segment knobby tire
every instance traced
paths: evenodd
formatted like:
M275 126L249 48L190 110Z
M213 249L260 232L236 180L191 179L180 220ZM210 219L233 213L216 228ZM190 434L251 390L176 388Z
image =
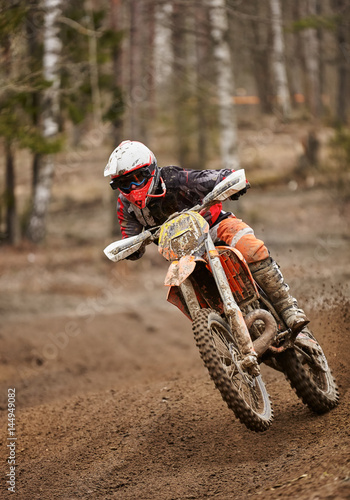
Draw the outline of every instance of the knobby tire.
M249 429L256 432L261 432L267 430L271 425L273 418L273 414L268 394L261 376L256 377L253 382L255 387L250 389L252 395L250 403L242 396L241 391L237 388L235 376L230 378L227 366L223 362L213 336L212 325L216 325L216 327L222 331L224 336L230 339L231 346L235 343L228 325L216 311L209 309L202 309L197 313L192 326L195 339L202 359L212 379L220 393L223 399L239 420L243 424ZM261 408L253 408L254 404L257 399Z
M326 413L337 405L339 400L339 392L329 366L327 372L321 372L318 374L310 368L310 366L306 363L309 370L305 369L304 365L301 360L301 355L298 355L294 349L289 349L280 355L278 360L287 379L299 398L314 412L318 414Z

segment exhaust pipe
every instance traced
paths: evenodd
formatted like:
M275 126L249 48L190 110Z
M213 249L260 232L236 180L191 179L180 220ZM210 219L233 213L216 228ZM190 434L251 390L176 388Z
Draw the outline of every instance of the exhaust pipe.
M255 321L260 320L265 324L265 329L263 334L253 342L254 348L259 358L266 351L275 337L277 333L277 325L275 320L271 313L265 310L261 309L256 309L247 314L245 318L246 324L249 330Z

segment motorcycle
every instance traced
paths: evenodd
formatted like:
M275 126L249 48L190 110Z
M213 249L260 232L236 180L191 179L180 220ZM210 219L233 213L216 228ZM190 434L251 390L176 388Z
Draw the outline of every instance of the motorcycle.
M201 214L215 204L226 200L246 187L245 173L243 169L234 172L222 181L197 205L187 210L173 214L161 225L144 231L138 235L111 243L103 251L110 260L117 262L124 259L151 242L157 243L159 252L170 264L164 283L169 287L167 300L176 306L191 320L194 337L202 359L214 383L225 402L242 424L252 431L260 432L269 429L273 419L273 412L269 396L262 378L260 365L264 363L284 373L299 398L313 411L320 414L328 411L338 404L339 392L322 348L310 331L291 331L280 317L267 296L254 280L245 259L239 251L219 242L215 244L210 235L208 223Z

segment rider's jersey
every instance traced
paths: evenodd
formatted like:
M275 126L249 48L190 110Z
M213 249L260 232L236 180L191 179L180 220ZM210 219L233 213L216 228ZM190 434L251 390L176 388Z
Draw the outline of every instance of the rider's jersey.
M163 197L150 198L145 208L141 209L132 204L120 192L117 204L118 217L123 238L127 238L139 234L145 228L147 229L161 224L173 213L188 209L201 202L205 196L220 182L226 177L231 174L233 170L226 169L218 170L188 170L175 166L168 166L160 169L160 176L166 187L166 191ZM222 203L217 203L205 212L200 214L208 221L210 227L217 224L232 214L222 211ZM162 194L161 181L155 194Z

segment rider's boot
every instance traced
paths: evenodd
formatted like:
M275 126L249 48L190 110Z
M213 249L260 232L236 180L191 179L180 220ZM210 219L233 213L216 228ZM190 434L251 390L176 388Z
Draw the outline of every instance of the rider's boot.
M254 279L267 295L271 301L277 312L281 316L288 328L296 332L300 332L309 322L303 310L299 308L296 299L291 296L289 292L289 286L285 282L282 274L276 262L269 257L267 259L254 263L248 264Z

